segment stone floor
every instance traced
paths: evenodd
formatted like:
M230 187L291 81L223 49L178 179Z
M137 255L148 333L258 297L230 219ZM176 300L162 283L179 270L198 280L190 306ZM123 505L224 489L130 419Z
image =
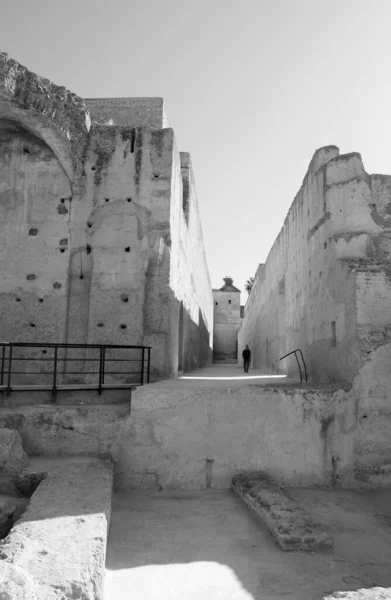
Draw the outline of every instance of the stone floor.
M328 383L312 384L311 381L301 383L298 371L297 376L289 378L286 375L274 373L266 373L257 369L250 369L248 374L244 373L242 364L233 365L213 364L212 365L186 373L181 373L176 377L159 381L150 385L161 387L177 388L181 386L188 388L197 388L201 387L216 388L224 388L241 387L244 385L249 385L265 387L294 387L334 391L344 387L344 382L336 383L332 384Z
M242 502L229 491L187 491L137 492L114 495L111 530L106 565L106 600L202 600L212 598L218 600L284 600L288 597L294 600L315 600L335 590L352 590L372 586L391 587L391 490L372 493L311 489L288 490L312 516L329 529L334 539L334 550L314 553L284 552L278 548L262 525L255 521Z

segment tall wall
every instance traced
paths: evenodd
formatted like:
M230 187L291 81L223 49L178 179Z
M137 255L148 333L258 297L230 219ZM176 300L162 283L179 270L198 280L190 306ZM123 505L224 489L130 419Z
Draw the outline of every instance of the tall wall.
M214 310L213 337L213 356L215 361L232 360L237 358L237 340L238 330L241 322L240 313L240 291L227 291L223 289L221 290L213 290Z
M360 155L356 153L341 155L335 146L322 148L315 153L301 187L288 213L283 227L268 256L266 263L258 268L253 287L245 308L245 314L239 334L240 349L248 342L252 350L255 366L267 371L280 369L296 376L297 367L293 356L281 363L275 360L297 347L303 350L311 381L353 381L380 346L387 348L390 340L391 306L389 300L391 292L391 241L389 228L391 224L391 177L366 174Z
M206 364L211 355L212 294L204 251L198 206L192 172L189 180L187 218L183 206L183 188L180 157L172 128L163 129L165 116L161 99L109 99L89 101L96 118L112 124L92 123L83 100L35 75L5 55L0 53L0 209L2 213L0 267L3 274L0 301L0 340L23 341L152 345L152 380L171 376L178 371L179 314L183 320L181 347L183 368L189 369ZM56 111L52 107L53 97L57 97Z

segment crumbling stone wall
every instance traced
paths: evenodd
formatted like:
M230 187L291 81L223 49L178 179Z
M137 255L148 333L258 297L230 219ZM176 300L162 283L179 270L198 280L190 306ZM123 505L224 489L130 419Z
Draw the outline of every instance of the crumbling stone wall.
M360 155L356 153L340 155L335 146L318 149L315 153L302 186L289 211L282 229L270 252L265 265L259 266L239 333L240 348L247 342L253 350L255 365L265 371L286 370L292 377L298 377L294 356L284 362L275 362L279 357L298 347L304 352L311 382L346 382L349 389L350 409L344 398L342 405L329 405L324 422L329 467L343 479L344 464L351 462L354 472L353 479L364 483L389 474L391 461L391 375L389 366L391 362L391 239L390 235L391 213L391 176L366 174ZM350 413L349 426L340 411Z
M239 334L241 348L247 342L254 348L255 366L268 370L286 369L291 376L297 368L293 357L283 364L275 362L279 357L299 346L304 352L312 381L352 381L376 348L389 342L391 316L389 299L391 290L390 264L391 177L366 174L359 153L340 155L335 145L317 150L312 160L302 186L290 209L282 229L270 252L265 265L261 265L256 274L254 285L246 306L244 319Z
M0 314L8 316L0 320L0 339L6 341L139 344L152 345L152 379L167 377L178 371L178 314L180 305L189 319L186 331L192 329L192 334L184 337L182 351L193 356L185 361L188 369L203 365L209 359L212 301L193 177L189 189L188 216L184 218L181 167L173 130L163 127L167 122L161 99L89 100L96 121L92 122L84 101L67 90L33 74L4 54L0 54L0 207L3 217L0 233L4 241L0 258L3 282L0 299Z

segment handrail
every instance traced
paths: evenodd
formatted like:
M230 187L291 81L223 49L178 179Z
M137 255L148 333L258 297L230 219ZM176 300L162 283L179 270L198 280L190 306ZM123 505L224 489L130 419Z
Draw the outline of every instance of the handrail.
M0 366L0 392L4 391L9 395L12 390L22 389L27 390L50 389L54 398L59 389L86 389L85 376L89 380L87 387L91 389L97 389L100 395L103 389L126 389L150 382L150 368L151 346L107 344L48 343L0 342L1 353ZM46 349L53 350L46 356L28 356L24 351L21 356L15 350L20 349L35 349L40 348L44 349L42 354L47 354ZM72 349L81 349L85 351L80 357L68 352ZM63 382L68 376L77 376L77 381ZM50 385L42 383L43 377L51 377ZM19 383L12 383L12 376L19 376ZM111 383L105 383L105 376L111 376ZM86 355L87 350L98 351ZM116 350L123 350L121 354L113 352ZM27 383L19 384L27 377ZM42 363L49 366L38 367ZM66 351L59 354L60 348ZM33 375L34 384L30 382Z
M276 361L280 361L289 356L293 354L294 354L299 368L300 377L300 381L303 382L302 370L296 353L300 353L301 358L303 363L305 376L305 382L308 383L308 378L307 369L303 354L300 348L298 348L278 359L276 359Z

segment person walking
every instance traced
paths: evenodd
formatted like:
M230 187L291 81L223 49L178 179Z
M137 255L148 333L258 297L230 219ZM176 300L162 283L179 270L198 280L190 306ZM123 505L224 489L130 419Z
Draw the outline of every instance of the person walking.
M251 352L248 345L246 345L245 348L242 353L244 368L244 372L247 373L248 373L249 368L251 359Z

